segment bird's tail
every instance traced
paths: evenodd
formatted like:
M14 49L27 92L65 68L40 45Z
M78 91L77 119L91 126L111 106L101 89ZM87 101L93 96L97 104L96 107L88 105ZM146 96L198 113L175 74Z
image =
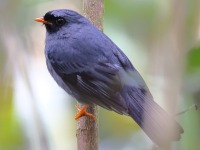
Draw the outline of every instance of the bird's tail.
M154 143L161 147L168 145L170 142L179 140L183 131L182 127L178 124L172 116L171 116L165 111L154 101L152 97L149 93L149 96L144 93L138 93L134 91L129 93L135 93L129 95L129 98L131 98L129 106L129 114L137 123L144 131Z

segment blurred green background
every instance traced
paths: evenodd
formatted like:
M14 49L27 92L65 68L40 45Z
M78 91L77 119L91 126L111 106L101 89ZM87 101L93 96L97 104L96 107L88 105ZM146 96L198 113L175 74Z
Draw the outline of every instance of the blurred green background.
M77 0L0 0L0 110L0 150L76 150L76 122L74 118L76 111L74 106L76 102L61 89L56 84L50 76L46 68L45 60L43 52L44 47L45 31L44 27L34 22L34 18L42 16L48 11L53 9L66 8L82 12L82 0ZM127 55L144 78L152 93L156 101L171 114L174 115L184 110L191 109L185 113L176 116L177 121L182 125L185 131L180 141L173 143L169 149L174 150L200 150L200 113L199 109L195 110L192 106L200 104L200 0L128 0L124 1L120 0L105 0L104 31ZM131 118L119 115L115 113L103 109L99 109L99 150L150 150L157 149L149 139Z

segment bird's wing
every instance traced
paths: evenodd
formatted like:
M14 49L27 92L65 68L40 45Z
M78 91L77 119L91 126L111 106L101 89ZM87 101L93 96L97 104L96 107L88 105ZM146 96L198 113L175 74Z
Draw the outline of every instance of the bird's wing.
M120 70L120 66L111 64L112 63L104 62L102 61L98 63L98 62L93 63L89 62L73 62L65 61L67 62L52 61L50 60L51 64L55 71L62 79L68 87L70 87L73 92L74 90L74 93L79 95L84 102L88 102L89 103L93 102L107 109L115 111L121 114L127 114L128 108L127 107L126 101L125 101L120 97L120 93L119 92L122 87L122 84L119 75Z
M103 107L108 109L113 110L121 114L127 114L128 108L128 104L127 100L123 98L122 93L127 93L122 91L124 85L136 87L140 87L140 81L144 86L145 84L139 74L134 68L129 60L126 56L109 38L105 36L102 32L98 31L100 33L94 38L92 37L90 41L86 40L80 40L79 38L74 41L67 41L74 45L71 45L58 43L62 45L62 49L56 50L60 45L54 46L49 48L54 49L53 52L47 54L48 59L56 73L60 76L66 85L73 91L72 95L80 101L93 102ZM99 42L100 41L105 44L100 45ZM133 78L137 77L138 81ZM87 36L94 34L87 34ZM84 39L84 37L80 38Z
M126 70L135 70L135 69L130 61L124 53L116 46L112 49L112 51L114 55L117 59L121 66Z

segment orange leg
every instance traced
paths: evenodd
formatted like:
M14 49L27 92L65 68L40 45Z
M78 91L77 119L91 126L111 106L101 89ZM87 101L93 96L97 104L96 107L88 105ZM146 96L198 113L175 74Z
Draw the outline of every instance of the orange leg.
M75 120L77 120L81 117L84 116L88 116L94 119L96 119L96 118L93 114L86 112L86 110L88 106L86 105L84 105L81 109L76 105L77 110L78 108L78 112L75 116Z

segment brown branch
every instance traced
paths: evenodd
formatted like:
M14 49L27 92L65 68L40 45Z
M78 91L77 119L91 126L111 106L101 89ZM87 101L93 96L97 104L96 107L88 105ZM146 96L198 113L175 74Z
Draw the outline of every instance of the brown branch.
M78 121L76 134L77 138L77 146L78 150L98 150L98 125L97 120L98 122L97 111L97 106L93 104L94 105L90 105L87 109L87 112L94 114L96 117L96 119L91 118L86 116L81 117ZM103 14L104 9L103 0L83 0L83 4L84 14L98 29L102 30L102 26ZM82 106L80 103L79 106Z
M77 149L80 150L98 150L98 127L97 118L95 119L92 118L87 116L82 116L84 117L79 118L77 126L76 137L77 135ZM94 114L96 117L97 115L97 106L95 105L91 105L87 108L87 112Z
M100 30L104 29L103 28L102 22L103 20L104 8L104 4L103 0L83 0L83 5L84 13L85 17L89 19L93 24L95 26Z

